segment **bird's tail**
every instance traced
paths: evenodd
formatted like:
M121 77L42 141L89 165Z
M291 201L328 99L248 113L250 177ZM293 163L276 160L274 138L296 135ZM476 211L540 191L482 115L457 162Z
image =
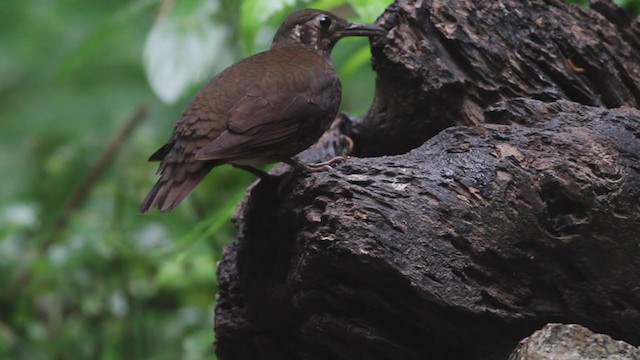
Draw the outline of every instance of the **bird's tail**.
M188 164L191 166L184 166L177 168L181 165L168 165L163 170L160 178L155 185L142 202L140 212L145 213L153 208L157 208L163 212L172 210L193 191L200 182L216 164L215 162L200 162Z

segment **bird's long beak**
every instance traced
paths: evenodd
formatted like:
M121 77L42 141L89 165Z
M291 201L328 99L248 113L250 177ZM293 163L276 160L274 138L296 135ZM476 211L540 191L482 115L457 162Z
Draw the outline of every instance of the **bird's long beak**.
M351 36L381 36L386 34L387 30L378 25L374 24L356 23L351 23L345 28L337 32L340 37Z

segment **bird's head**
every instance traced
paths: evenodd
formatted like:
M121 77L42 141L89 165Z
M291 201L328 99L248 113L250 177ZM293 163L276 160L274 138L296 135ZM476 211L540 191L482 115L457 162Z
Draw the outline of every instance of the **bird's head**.
M329 12L311 9L303 9L295 12L289 15L281 25L274 37L271 48L292 46L308 48L310 50L318 52L328 57L335 43L342 38L348 36L380 36L387 33L386 29L374 24L351 23Z

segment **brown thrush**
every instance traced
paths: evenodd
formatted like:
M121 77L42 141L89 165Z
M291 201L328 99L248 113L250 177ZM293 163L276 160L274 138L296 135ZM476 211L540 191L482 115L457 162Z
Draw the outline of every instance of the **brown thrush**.
M314 144L328 128L337 115L341 98L341 83L330 59L330 52L338 40L346 36L379 36L387 33L382 27L370 24L351 23L329 12L307 9L292 13L282 24L275 35L270 49L242 60L227 68L211 80L184 109L167 144L151 155L149 161L160 161L160 178L141 204L140 211L145 212L155 207L162 211L170 211L188 196L213 167L228 163L256 173L261 172L249 165L283 161L299 168L307 166L290 158Z

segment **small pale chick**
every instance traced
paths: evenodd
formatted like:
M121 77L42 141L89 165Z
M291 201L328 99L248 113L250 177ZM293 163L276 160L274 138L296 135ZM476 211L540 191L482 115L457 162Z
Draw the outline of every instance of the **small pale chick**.
M341 97L341 84L330 58L330 52L338 40L347 36L380 36L387 33L380 25L351 23L329 12L307 9L292 13L282 24L275 35L271 48L240 61L224 70L210 81L195 97L183 111L168 142L150 156L149 161L160 161L160 177L139 208L143 213L155 207L162 211L170 211L188 196L213 167L228 163L256 174L263 173L250 165L283 161L299 169L313 169L313 165L302 164L292 157L315 143L328 128L338 113Z

